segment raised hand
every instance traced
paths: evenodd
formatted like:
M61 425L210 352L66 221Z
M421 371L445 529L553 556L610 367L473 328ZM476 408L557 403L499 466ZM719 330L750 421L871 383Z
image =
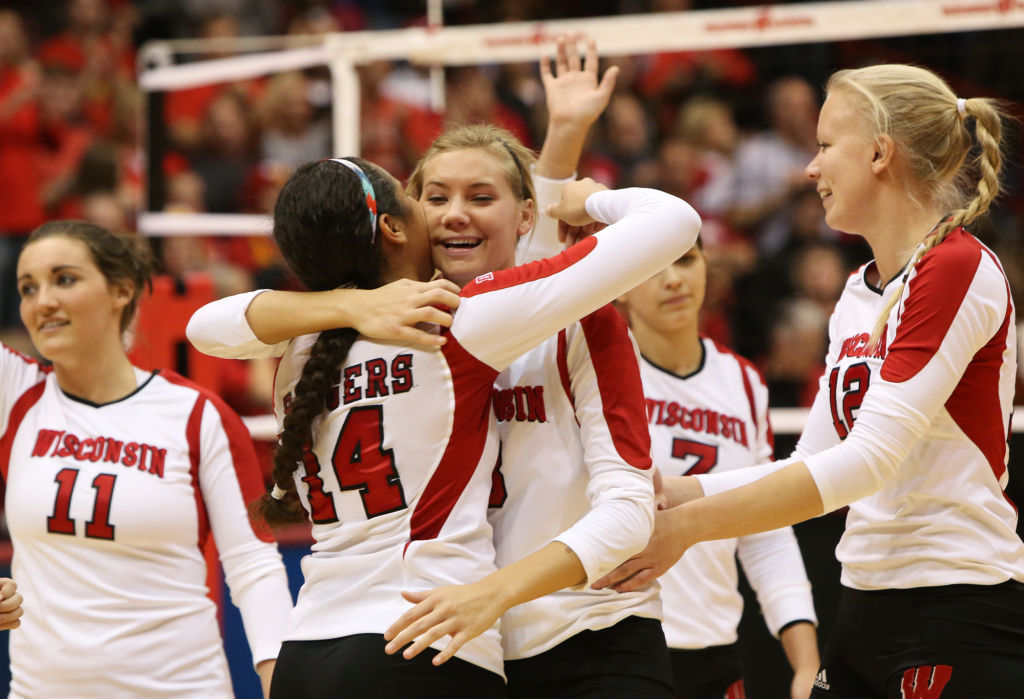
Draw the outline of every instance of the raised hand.
M615 67L609 68L602 78L598 80L598 58L596 44L593 39L587 39L585 59L581 62L578 45L581 37L573 33L557 36L556 43L555 69L553 74L548 56L542 58L540 64L541 79L545 89L550 124L571 124L586 129L595 122L607 105L613 90L619 69Z

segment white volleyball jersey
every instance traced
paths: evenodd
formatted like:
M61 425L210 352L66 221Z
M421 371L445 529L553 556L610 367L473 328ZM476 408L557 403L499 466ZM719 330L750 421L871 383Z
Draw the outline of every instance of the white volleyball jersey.
M49 369L2 346L0 355L0 466L6 488L5 506L14 552L12 571L25 600L22 626L10 636L12 697L230 697L231 687L214 605L207 595L207 569L201 546L213 534L234 602L240 608L255 661L276 658L286 627L291 601L282 562L268 531L252 527L245 506L264 491L252 443L243 423L217 397L172 372L136 372L139 388L121 400L99 405L63 393Z
M597 193L588 198L587 209L597 220L616 224L551 259L483 275L465 287L445 346L437 351L424 351L360 338L351 349L327 403L331 410L315 424L314 457L295 473L299 493L314 522L314 552L302 562L306 580L296 605L289 639L335 638L356 633L381 633L411 605L400 597L401 590L427 590L441 585L474 582L495 569L494 550L486 514L498 449L492 409L492 386L497 375L525 351L644 280L692 246L701 225L693 209L680 200L657 191L636 189ZM244 317L251 293L204 307L189 323L189 337L200 350L230 356L249 356L276 351L254 338ZM279 421L314 339L309 336L292 341L279 369L275 389ZM462 647L457 656L502 674L502 651L496 626Z
M654 505L649 436L645 427L643 396L635 346L622 317L609 304L554 336L513 363L496 381L492 403L501 439L501 462L495 472L490 515L499 567L517 561L556 539L567 545L580 558L588 578L582 587L562 590L509 609L503 618L501 628L506 660L531 657L551 648L583 630L607 628L631 615L661 618L657 584L630 593L590 589L590 583L645 547L653 527Z
M739 469L772 460L773 440L768 415L768 390L760 373L750 362L711 340L702 337L703 356L699 368L686 376L677 375L643 358L641 368L654 461L664 476L682 476ZM735 643L744 600L738 590L737 555L756 594L770 632L775 636L784 625L798 620L817 621L801 554L791 527L744 537L704 542L691 547L676 565L659 578L662 588L663 626L670 648L695 649Z
M969 233L957 228L914 266L876 349L869 351L868 341L876 319L899 284L895 279L880 290L870 285L864 274L872 262L851 275L831 319L826 371L793 459L805 461L818 487L826 512L850 504L845 531L836 553L843 565L842 584L857 589L911 588L953 584L995 584L1011 579L1024 580L1024 544L1016 533L1017 509L1006 496L1009 427L1016 369L1016 345L1013 339L1014 308L1006 277L996 256ZM704 486L708 493L740 484L711 478Z

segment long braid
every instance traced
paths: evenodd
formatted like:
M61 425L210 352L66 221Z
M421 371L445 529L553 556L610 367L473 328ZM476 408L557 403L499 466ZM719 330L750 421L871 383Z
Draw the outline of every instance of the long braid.
M1002 122L999 110L993 100L982 98L964 99L965 114L957 114L954 128L967 130L968 117L974 117L975 137L981 149L974 165L978 171L978 178L975 186L976 194L963 206L956 209L935 228L913 254L901 277L899 285L874 325L868 344L869 349L876 347L886 329L890 314L902 296L911 271L932 249L941 244L949 233L957 228L967 226L986 213L999 194L1001 187L999 175L1002 168ZM952 154L950 159L955 160L957 175L967 157L966 149L962 154ZM970 132L965 143L970 144ZM953 111L957 106L950 105Z
M313 448L312 423L323 413L325 406L324 399L358 334L353 328L342 328L323 332L314 343L295 388L292 402L283 422L283 430L279 437L279 445L274 457L273 482L288 495L278 500L266 492L257 503L259 512L271 526L275 526L304 521L306 514L297 497L291 496L296 487L293 475L298 464L303 462L305 450Z
M301 166L289 179L279 195L274 212L274 237L286 261L307 288L318 291L341 287L372 288L379 286L380 271L384 263L379 218L366 216L371 196L377 213L401 219L408 215L392 178L368 161L357 158L348 158L368 178L371 190L367 192L356 172L340 162L322 161ZM267 492L251 507L272 526L302 521L306 515L296 491L294 473L304 462L305 452L314 445L313 426L325 409L325 398L358 335L355 329L345 328L322 332L311 348L284 419L272 475L279 499Z

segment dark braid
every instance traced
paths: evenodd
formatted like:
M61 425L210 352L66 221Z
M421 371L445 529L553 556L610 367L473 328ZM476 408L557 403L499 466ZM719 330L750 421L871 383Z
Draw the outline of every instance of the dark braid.
M373 236L366 212L366 199L356 175L343 165L328 160L301 166L281 190L275 209L274 235L284 257L300 280L311 290L318 291L341 287L374 288L378 286L382 259L381 235ZM273 481L287 495L279 500L266 493L254 506L269 524L276 525L303 521L305 513L296 494L293 474L314 441L312 425L325 409L324 399L358 334L353 328L323 331L312 346L285 417L274 462ZM392 179L368 161L351 158L368 176L375 191L379 215L388 214L402 218L405 214Z
M353 328L343 328L322 332L314 344L294 391L294 398L284 420L284 426L274 458L273 481L281 490L290 491L294 489L293 475L296 464L302 462L304 452L313 439L311 425L324 410L324 397L330 389L338 368L344 361L358 334ZM266 493L260 501L260 512L271 527L305 520L306 514L297 498L289 497L276 500Z

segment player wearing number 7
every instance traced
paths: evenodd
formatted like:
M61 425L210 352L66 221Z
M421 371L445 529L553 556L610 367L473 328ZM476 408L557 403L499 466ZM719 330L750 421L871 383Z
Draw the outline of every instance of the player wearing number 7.
M740 469L773 459L773 440L768 415L768 390L760 373L750 362L698 332L698 319L706 290L707 264L703 249L697 245L673 264L620 298L641 353L640 371L647 405L654 463L664 476L694 475ZM670 652L677 694L680 699L719 699L724 696L743 696L744 680L737 647L737 631L744 603L738 589L737 556L758 597L769 630L778 637L794 672L790 699L807 699L819 663L814 606L799 547L789 526L773 531L694 545L678 563L658 579L662 589L663 625Z
M149 277L150 257L137 238L121 238L86 222L54 221L34 230L19 257L17 276L22 319L38 351L53 363L48 367L0 345L0 468L6 490L5 509L14 550L12 569L27 600L23 624L10 638L11 696L231 697L232 689L213 602L207 596L203 542L214 536L234 603L240 608L255 662L266 692L291 605L284 569L269 532L251 525L245 504L263 489L251 439L238 417L215 396L170 371L145 372L131 365L121 340Z

